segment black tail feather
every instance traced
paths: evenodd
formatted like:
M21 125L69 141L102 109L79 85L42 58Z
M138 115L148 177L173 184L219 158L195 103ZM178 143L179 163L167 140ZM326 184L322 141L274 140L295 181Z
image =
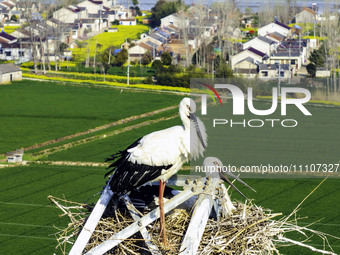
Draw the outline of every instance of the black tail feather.
M129 155L128 150L132 148L137 146L142 138L139 138L139 139L129 146L124 150L111 155L109 158L106 158L105 162L113 161L113 163L109 165L107 169L113 168L111 170L104 175L104 178L111 174L115 171L117 167L121 165L128 159Z

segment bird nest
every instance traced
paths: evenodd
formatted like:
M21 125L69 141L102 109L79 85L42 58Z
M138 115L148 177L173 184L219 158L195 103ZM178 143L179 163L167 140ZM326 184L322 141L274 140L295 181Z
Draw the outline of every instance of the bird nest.
M306 227L301 227L297 225L297 220L295 216L296 211L285 217L280 217L281 214L272 212L256 205L251 202L244 204L240 202L234 202L235 209L232 215L215 219L212 218L208 220L197 254L279 254L278 247L285 245L297 245L305 247L311 250L325 254L336 254L331 251L326 251L326 246L321 250L310 246L303 242L295 241L285 237L285 233L295 231L305 235L307 240L309 235L317 235L324 240L324 243L328 243L326 234L311 229ZM166 215L166 225L168 241L168 246L164 248L160 239L159 231L160 227L159 221L157 221L147 227L152 239L151 241L158 247L162 254L179 254L182 240L185 234L191 218L191 212L184 209L174 209ZM56 237L58 243L57 247L61 249L62 254L67 254L67 252L84 225L92 207L85 204L81 204L50 196L48 198L64 212L61 216L67 215L71 221L66 228L57 230ZM84 251L88 251L128 226L134 221L126 209L122 208L115 210L110 210L111 213L106 213L99 223ZM125 240L117 246L104 254L151 254L146 245L139 231L138 233ZM328 249L333 250L328 244Z

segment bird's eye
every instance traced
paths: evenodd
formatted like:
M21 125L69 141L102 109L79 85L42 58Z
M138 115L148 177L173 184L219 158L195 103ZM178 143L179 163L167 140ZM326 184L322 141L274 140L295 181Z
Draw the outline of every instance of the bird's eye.
M191 110L191 109L190 105L187 105L187 107L189 110L190 112Z

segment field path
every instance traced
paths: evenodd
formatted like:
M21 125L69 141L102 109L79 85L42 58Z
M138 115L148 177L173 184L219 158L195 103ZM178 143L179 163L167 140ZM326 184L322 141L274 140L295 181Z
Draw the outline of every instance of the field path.
M55 139L38 144L33 145L22 149L26 150L25 151L39 148L59 142L69 139L92 133L112 127L121 124L125 123L142 118L154 115L165 111L174 109L178 107L178 105L168 107L164 108L150 112L138 115L128 117L114 122L110 123L94 128L84 131L80 132L70 135Z
M118 134L133 130L133 129L142 127L157 123L157 122L169 120L177 117L179 115L177 114L167 117L163 117L153 120L149 120L133 125L125 127L121 129L110 132L104 135L97 135L90 137L82 139L68 143L58 146L46 149L34 154L36 156L46 156L62 150L68 149L72 147L86 143L99 139L105 138L109 136L118 135Z

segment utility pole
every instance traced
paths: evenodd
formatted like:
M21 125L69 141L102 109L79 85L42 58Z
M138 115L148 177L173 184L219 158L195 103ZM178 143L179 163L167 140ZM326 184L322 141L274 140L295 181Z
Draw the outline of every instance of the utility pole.
M280 88L280 84L281 80L280 79L280 61L279 63L278 78L278 96L281 96L280 90L281 92Z
M129 52L127 52L128 56L128 60L127 71L127 86L129 86L129 69L130 65ZM126 46L127 44L127 38L126 40Z
M212 79L214 79L214 60L212 60Z
M288 68L289 66L289 72L291 69L291 42L290 40L289 51L289 63ZM289 82L290 84L290 80L291 74L289 74Z

